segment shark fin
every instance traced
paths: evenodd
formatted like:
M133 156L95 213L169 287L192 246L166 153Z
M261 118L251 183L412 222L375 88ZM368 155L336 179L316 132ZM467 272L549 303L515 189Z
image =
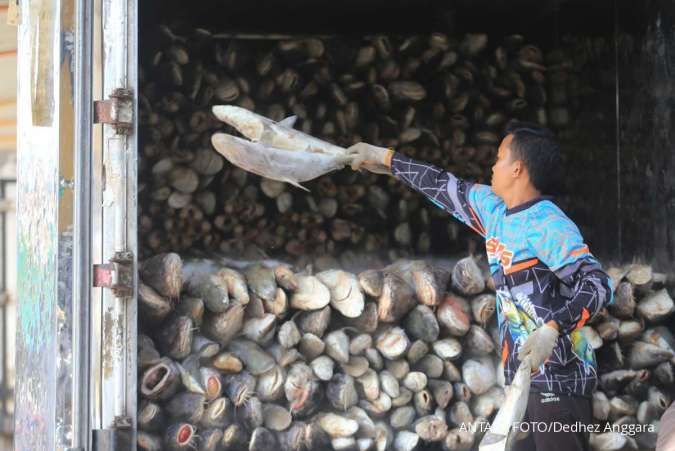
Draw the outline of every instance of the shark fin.
M293 128L297 118L296 114L285 118L279 122L278 123L279 125L290 128Z
M289 178L284 178L283 181L292 185L305 191L310 192L310 190L301 185L296 181Z

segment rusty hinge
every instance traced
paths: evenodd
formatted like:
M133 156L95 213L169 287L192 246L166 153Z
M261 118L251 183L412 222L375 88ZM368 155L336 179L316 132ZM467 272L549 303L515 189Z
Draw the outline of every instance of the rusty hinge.
M133 253L125 251L118 252L105 264L98 264L94 265L93 286L107 288L111 289L114 295L118 297L129 297L133 295Z
M94 123L98 123L109 124L115 129L116 133L127 135L131 133L133 126L133 95L130 90L123 88L117 88L109 95L109 99L105 100L99 100L94 102Z

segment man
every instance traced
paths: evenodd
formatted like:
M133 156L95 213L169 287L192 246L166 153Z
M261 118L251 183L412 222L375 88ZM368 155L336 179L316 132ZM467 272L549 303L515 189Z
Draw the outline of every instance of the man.
M492 169L491 186L470 183L431 165L412 159L392 150L361 143L350 147L354 171L363 168L379 173L386 167L391 174L422 194L485 238L488 260L496 288L498 318L501 342L501 356L507 385L511 381L521 361L529 357L533 369L530 394L525 421L536 427L527 438L516 445L518 449L557 450L589 450L588 433L544 432L544 428L567 424L592 424L591 396L597 384L597 369L593 349L579 329L613 299L610 279L590 252L575 224L544 194L560 163L559 147L550 131L540 125L515 122L508 127Z

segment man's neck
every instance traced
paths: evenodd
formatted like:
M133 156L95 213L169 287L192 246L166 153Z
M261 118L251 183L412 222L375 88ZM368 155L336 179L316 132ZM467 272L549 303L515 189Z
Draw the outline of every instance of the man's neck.
M537 190L531 187L525 189L505 195L503 198L505 204L508 209L512 209L518 206L540 197L541 197L541 193Z

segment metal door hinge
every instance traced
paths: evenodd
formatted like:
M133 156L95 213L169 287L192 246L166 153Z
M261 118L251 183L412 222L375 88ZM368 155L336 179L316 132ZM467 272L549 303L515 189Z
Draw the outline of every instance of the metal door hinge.
M99 100L94 102L94 123L110 124L115 130L117 134L127 135L131 133L133 126L133 95L130 90L123 88L117 88L109 95L109 99L105 100Z
M133 295L133 285L134 281L133 274L133 253L124 251L118 252L105 264L98 264L94 265L93 283L94 287L100 287L112 289L114 295L118 297L129 297Z

